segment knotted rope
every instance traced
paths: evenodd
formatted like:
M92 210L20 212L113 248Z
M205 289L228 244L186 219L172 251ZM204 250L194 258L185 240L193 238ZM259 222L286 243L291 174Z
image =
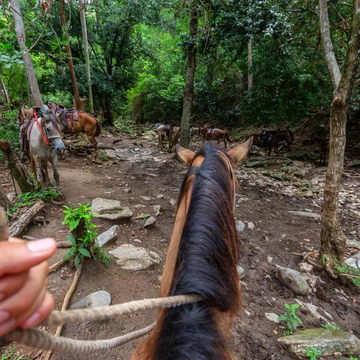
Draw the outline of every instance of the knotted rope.
M175 307L203 300L200 295L181 295L177 296L148 299L133 301L127 303L90 309L71 310L62 312L58 311L52 312L48 319L41 324L50 326L57 325L62 325L70 323L81 323L91 321L105 320L130 314L139 311ZM97 351L110 349L124 344L148 333L154 328L156 323L154 323L144 328L133 332L126 335L107 340L85 341L53 336L35 329L23 330L17 329L12 331L5 336L7 340L23 344L40 349L45 349L65 353L88 353Z

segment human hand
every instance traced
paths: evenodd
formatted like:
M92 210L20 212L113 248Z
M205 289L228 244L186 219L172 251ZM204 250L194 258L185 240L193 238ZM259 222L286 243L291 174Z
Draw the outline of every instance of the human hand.
M52 256L56 249L56 242L52 239L44 239L36 241L24 242L18 239L10 238L9 241L0 241L0 337L19 326L24 329L29 328L42 321L48 316L54 307L54 303L50 294L46 292L48 280L48 264L46 260Z

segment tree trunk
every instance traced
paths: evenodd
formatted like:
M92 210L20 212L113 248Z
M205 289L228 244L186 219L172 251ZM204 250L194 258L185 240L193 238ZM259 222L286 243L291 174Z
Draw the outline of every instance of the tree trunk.
M75 108L78 110L83 110L81 109L82 103L81 105L77 82L74 69L71 50L70 44L68 43L65 47L67 53L68 59L68 65L71 78L73 92L74 102ZM65 28L65 39L63 40L68 40L68 34L66 25L65 8L65 0L61 0L60 5L60 10L61 24L63 28L64 30Z
M18 0L11 0L11 10L14 18L15 26L15 30L19 46L24 51L24 55L22 56L26 73L27 75L28 83L30 88L33 101L36 107L42 108L44 107L41 96L38 84L33 65L30 53L27 51L28 49L26 45L26 38L24 26L20 8Z
M14 177L22 192L31 192L33 191L33 187L31 186L27 180L27 178L23 172L16 165L16 161L14 160L10 145L8 142L0 140L0 150L2 151L5 158L7 162L8 166Z
M107 97L105 100L105 106L104 119L105 119L103 123L104 126L113 126L114 124L113 119L111 106L110 102Z
M88 46L87 31L85 12L85 5L83 0L79 0L80 12L80 18L82 30L84 48L86 72L88 87L89 112L92 114L94 113L93 102L93 96L92 91L91 80L90 63Z
M6 211L10 211L12 205L1 185L0 186L0 204Z
M3 95L5 104L10 104L10 101L8 93L6 89L6 87L1 76L0 77L0 81Z
M194 82L196 66L196 53L197 49L196 44L198 28L198 0L193 0L191 6L190 18L189 25L189 37L188 58L186 76L186 81L184 91L183 104L183 108L181 122L180 144L184 147L188 147L190 142L190 119L192 111L192 107L194 94Z
M253 79L252 68L253 64L252 55L252 41L251 36L248 41L248 90L250 90L252 88L253 84Z
M327 170L324 194L322 223L321 234L321 255L331 262L335 260L342 261L343 255L346 248L346 239L342 231L338 216L338 203L343 167L346 142L346 128L348 103L351 96L354 83L354 79L358 69L360 42L360 19L359 8L360 0L354 0L354 11L352 23L352 27L344 74L339 78L339 68L332 47L329 24L327 4L326 0L319 0L321 28L325 57L335 90L333 100L331 105L330 126L330 140L329 163Z

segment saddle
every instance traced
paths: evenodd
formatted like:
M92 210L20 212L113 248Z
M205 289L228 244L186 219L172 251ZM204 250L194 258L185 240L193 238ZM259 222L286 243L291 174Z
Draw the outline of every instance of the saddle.
M75 133L74 128L74 122L79 121L79 112L76 110L70 109L72 110L68 110L64 111L60 117L61 122L64 127L64 129L67 129L68 125L68 123L71 123L71 127L73 135Z

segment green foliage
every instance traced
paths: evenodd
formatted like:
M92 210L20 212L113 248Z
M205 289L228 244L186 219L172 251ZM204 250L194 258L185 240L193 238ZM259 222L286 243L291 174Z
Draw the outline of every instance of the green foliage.
M284 304L285 308L289 311L287 311L282 315L278 317L279 322L280 321L284 321L287 329L290 331L296 330L298 326L303 324L302 320L297 316L297 314L296 309L300 306L297 304L290 305L288 304Z
M354 267L349 266L344 263L337 262L335 265L335 268L338 273L347 275L349 276L346 276L353 284L359 288L360 288L360 270Z
M307 353L307 357L311 359L309 360L316 360L318 355L319 357L322 353L321 351L315 348L311 347L306 349Z
M90 205L80 204L76 209L71 206L65 206L63 212L65 216L63 221L63 225L68 225L71 232L76 233L77 228L82 228L84 231L84 236L76 238L72 235L67 236L68 240L73 244L69 252L64 255L64 260L74 257L75 266L77 267L85 257L90 258L99 259L106 265L108 265L110 258L103 250L96 246L94 246L94 242L98 234L96 229L96 225L92 223L92 220L96 214L92 213ZM94 247L94 251L90 250Z
M45 189L37 188L35 192L27 192L19 194L17 201L14 205L10 210L10 214L12 214L16 212L16 210L22 207L26 206L30 206L35 203L35 202L40 200L43 201L48 201L57 199L58 197L62 195L58 190L51 186L49 186L49 187Z
M94 250L94 255L93 255L95 260L99 260L107 267L109 264L111 260L111 258L109 254L103 249L96 244L95 243Z
M10 144L13 151L19 150L19 128L17 124L17 110L10 110L6 108L0 109L0 139L4 141L8 141ZM2 152L0 150L0 162L4 160Z
M359 360L359 358L357 357L350 356L350 360Z
M17 344L14 342L12 344L10 349L7 349L5 353L1 354L1 360L29 360L30 358L22 355L16 354L16 348Z
M330 324L331 323L327 323L325 324L321 324L321 328L322 327L326 329L335 330L341 330L341 328L339 326Z

